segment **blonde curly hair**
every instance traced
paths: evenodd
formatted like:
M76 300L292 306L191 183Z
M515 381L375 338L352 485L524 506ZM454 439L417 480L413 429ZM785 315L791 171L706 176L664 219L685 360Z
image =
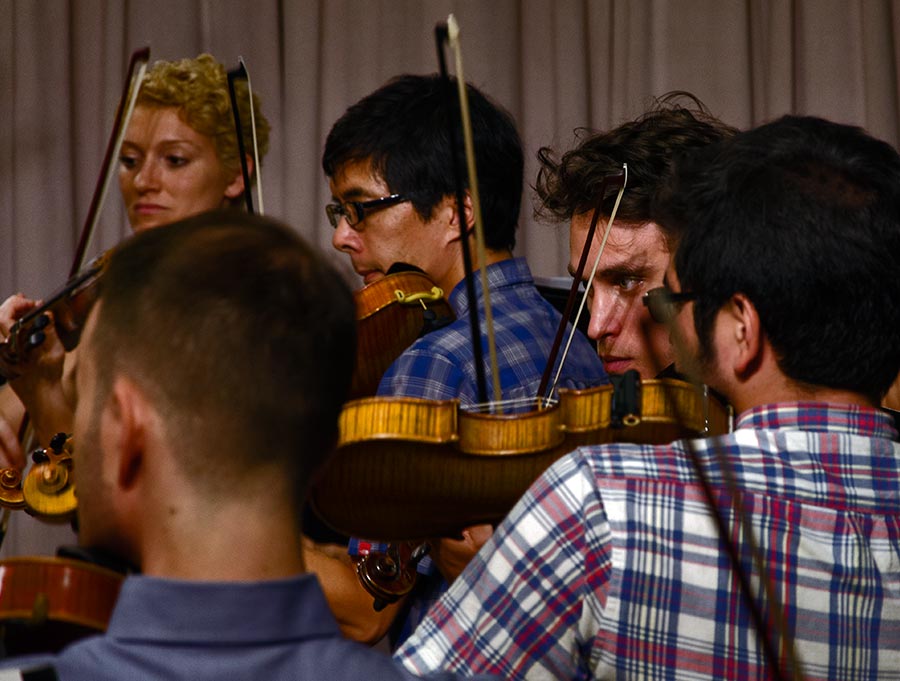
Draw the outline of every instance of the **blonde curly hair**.
M239 172L240 160L225 67L209 54L202 54L195 58L156 62L145 74L137 100L137 106L158 107L177 107L181 118L194 130L213 139L218 159L229 172ZM250 108L245 80L237 79L234 84L237 98L245 152L252 155L253 147ZM261 111L260 97L253 93L253 111L255 116L260 163L268 150L270 126Z

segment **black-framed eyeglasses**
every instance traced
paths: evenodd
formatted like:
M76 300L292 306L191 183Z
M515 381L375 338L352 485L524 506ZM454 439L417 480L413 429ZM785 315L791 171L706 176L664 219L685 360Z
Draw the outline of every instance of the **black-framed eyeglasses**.
M357 201L337 202L328 203L325 207L327 216L332 227L336 228L342 217L346 219L349 225L353 227L363 220L367 214L410 200L409 198L401 194L391 194L391 195L371 200L361 202Z
M653 320L658 323L668 323L675 317L682 306L687 302L698 299L699 295L691 292L674 292L664 286L649 290L643 297L643 303L648 309Z

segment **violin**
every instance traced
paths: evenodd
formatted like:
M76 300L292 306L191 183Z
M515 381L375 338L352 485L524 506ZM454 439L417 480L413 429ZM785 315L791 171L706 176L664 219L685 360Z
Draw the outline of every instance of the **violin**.
M16 510L24 510L31 515L47 522L56 523L68 522L74 519L77 506L74 481L72 439L64 433L58 433L51 441L50 447L35 450L32 454L34 464L23 479L21 470L14 468L0 468L0 507Z
M30 311L14 323L7 339L0 344L0 378L11 380L21 376L21 364L26 360L28 351L43 342L43 330L51 320L46 313L51 313L56 330L62 344L67 352L75 348L79 341L82 328L99 293L99 283L109 258L109 250L92 261L54 293L41 305Z
M5 655L21 655L42 652L57 652L74 641L88 635L105 631L125 576L115 570L81 560L45 557L28 557L0 560L0 633Z
M392 362L419 337L455 318L442 292L425 274L418 271L403 271L390 274L365 286L354 293L357 310L357 349L356 362L349 395L350 399L374 395L381 378Z
M615 386L607 385L581 390L561 390L558 404L515 414L481 413L461 408L457 400L433 401L411 398L368 398L347 402L340 416L338 448L312 489L311 504L326 523L347 534L380 538L386 541L419 540L437 536L452 536L468 525L499 522L538 476L559 457L581 445L620 442L666 443L681 437L724 433L730 430L730 410L711 395L690 384L673 379L640 380L632 376Z

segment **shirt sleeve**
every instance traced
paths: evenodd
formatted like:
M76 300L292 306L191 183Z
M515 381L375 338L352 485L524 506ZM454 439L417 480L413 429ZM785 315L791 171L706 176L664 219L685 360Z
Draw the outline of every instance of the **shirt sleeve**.
M584 604L588 584L587 569L604 562L602 541L595 545L603 534L594 523L607 528L589 467L576 452L560 459L534 483L487 543L395 656L415 674L441 669L475 673L492 673L507 678L587 678L588 662L583 653L585 643L581 634ZM595 588L600 571L593 573L590 588Z
M378 396L400 396L437 400L464 399L466 381L465 376L458 365L451 358L434 353L410 349L400 356L389 368L380 381L377 392Z

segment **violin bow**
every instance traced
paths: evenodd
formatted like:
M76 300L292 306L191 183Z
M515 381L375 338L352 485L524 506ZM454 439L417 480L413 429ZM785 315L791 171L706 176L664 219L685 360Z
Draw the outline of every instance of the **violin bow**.
M600 184L596 206L594 210L586 238L572 282L564 311L548 359L537 394L540 407L548 406L556 388L562 368L575 333L590 290L590 285L595 275L619 207L627 182L627 164L623 164L622 170L603 177ZM548 390L549 378L555 364L565 329L571 314L584 271L602 209L607 190L612 187L618 187L618 194L606 224L597 255L594 260L588 281L577 312L552 384Z
M96 185L78 241L69 272L70 279L78 273L82 266L87 248L99 220L99 216L107 195L114 168L114 162L119 156L127 127L134 110L142 81L149 61L150 53L149 47L143 47L133 52L130 59L124 88L119 101ZM26 441L31 438L30 418L27 410L23 415L17 434L19 442L24 446ZM15 340L21 327L36 315L29 314L16 322L10 331L9 338L1 344L7 347L11 339ZM5 508L0 519L0 545L5 537L9 520L9 508ZM0 378L0 384L7 383L7 377Z
M253 203L249 169L247 163L243 132L235 85L235 80L244 80L247 85L247 95L249 102L251 131L253 146L253 157L260 216L264 214L263 199L256 124L251 80L243 58L239 55L238 66L227 73L227 81L234 122L244 186L244 194L247 213L255 214Z
M443 47L446 41L454 52L459 101L469 180L469 192L471 197L475 221L476 248L480 264L480 278L485 305L485 320L492 377L494 403L499 403L502 397L497 360L490 295L488 284L486 257L474 150L466 87L462 70L462 59L459 40L459 27L452 13L446 21L435 25L435 36L441 77L443 81L447 110L452 111L452 98L450 82ZM469 302L469 319L472 332L478 399L481 404L488 404L483 354L471 255L468 246L468 234L465 210L465 197L464 182L456 151L458 144L458 130L448 115L447 123L451 146L452 165L456 181L456 197L464 265L467 297Z
M86 251L98 223L101 210L106 198L114 169L114 161L118 158L128 124L134 109L142 80L146 70L150 52L149 47L144 47L132 53L124 88L119 101L114 121L95 188L79 238L69 272L69 280L73 279L81 269ZM46 303L30 311L15 322L10 331L8 338L0 344L0 365L4 371L0 378L0 385L17 376L12 366L20 361L20 350L18 340L23 328L46 310ZM26 413L19 428L19 439L23 442L29 419Z
M147 68L150 55L150 47L143 47L132 53L129 64L125 87L119 102L113 127L107 146L100 173L78 243L69 273L70 278L75 276L81 268L89 242L98 221L101 209L107 195L114 168L113 162L118 158L127 128L134 110L142 81Z

